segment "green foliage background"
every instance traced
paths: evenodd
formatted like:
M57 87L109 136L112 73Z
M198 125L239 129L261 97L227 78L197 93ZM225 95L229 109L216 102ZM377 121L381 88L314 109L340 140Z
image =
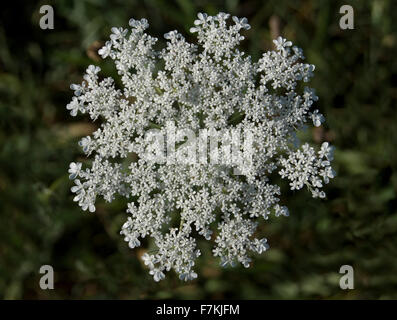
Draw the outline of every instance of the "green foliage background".
M0 294L3 299L48 299L113 298L121 299L186 298L299 299L382 299L397 298L397 180L396 161L397 129L396 125L397 65L396 2L391 0L355 1L315 0L295 1L273 0L222 1L196 0L115 0L60 0L56 1L13 1L2 4L0 34ZM112 74L112 64L97 60L94 47L108 38L111 26L127 26L129 18L148 18L152 35L160 37L169 30L180 29L191 39L188 30L199 11L211 14L223 11L248 18L253 28L246 32L244 50L257 59L263 51L271 49L273 36L279 33L303 49L308 62L316 64L316 73L311 83L320 98L317 105L328 121L322 128L305 132L305 138L317 144L326 139L336 146L335 166L338 176L326 188L328 199L324 201L311 199L307 191L286 193L291 214L289 218L275 218L263 224L262 231L269 241L272 249L255 259L252 268L221 269L209 253L210 247L205 243L199 243L204 252L198 266L199 278L190 284L180 282L172 272L159 284L154 282L139 258L143 251L129 249L118 232L126 216L124 203L99 204L96 214L83 213L72 200L67 172L69 162L83 157L76 142L93 129L87 118L71 118L65 107L73 95L68 85L80 81L85 68L92 63L101 65L105 73ZM44 291L39 288L39 267L44 264L53 265L55 272L55 289ZM355 272L355 289L344 291L339 288L339 267L345 264L353 265ZM52 4L55 12L55 30L39 29L39 7L44 4ZM339 29L339 7L349 3L355 10L355 30Z

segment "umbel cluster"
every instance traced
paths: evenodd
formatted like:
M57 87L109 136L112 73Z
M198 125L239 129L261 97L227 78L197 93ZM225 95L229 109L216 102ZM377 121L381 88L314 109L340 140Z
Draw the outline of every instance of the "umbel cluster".
M197 247L197 238L201 237L214 243L212 252L223 266L240 263L249 268L253 254L262 254L269 247L266 238L257 238L256 231L258 224L265 223L271 215L288 216L286 203L280 203L281 187L270 179L271 173L278 173L282 178L287 179L292 190L307 188L314 198L322 198L326 196L322 188L336 174L331 167L332 148L326 141L317 149L298 140L296 133L309 125L320 126L325 119L312 104L318 99L314 90L298 83L306 83L313 75L314 65L304 63L303 51L281 37L274 40L275 50L264 53L258 61L252 61L251 57L238 49L239 44L244 38L240 32L250 28L246 18L236 18L222 12L212 17L200 12L190 31L197 36L197 43L190 43L176 30L164 35L167 45L160 51L153 49L158 39L147 34L148 23L146 19L129 21L130 28L112 28L110 39L99 51L101 57L113 59L122 88L113 79L100 77L100 67L90 65L81 84L73 84L74 97L67 107L72 116L82 113L99 122L99 128L90 136L84 137L79 143L87 156L91 156L90 165L72 162L69 169L70 177L75 183L71 190L75 195L74 199L82 209L94 212L96 199L102 197L109 202L120 196L128 199L127 218L120 232L130 248L139 247L143 238L150 237L153 248L141 257L155 281L162 280L172 268L183 281L197 278L194 265L201 252ZM148 131L154 128L161 129L171 122L179 129L220 131L230 129L252 133L253 149L249 170L244 162L234 161L224 163L202 162L168 162L160 163L151 157L145 157ZM173 142L178 152L185 152L188 144L182 135L176 135Z

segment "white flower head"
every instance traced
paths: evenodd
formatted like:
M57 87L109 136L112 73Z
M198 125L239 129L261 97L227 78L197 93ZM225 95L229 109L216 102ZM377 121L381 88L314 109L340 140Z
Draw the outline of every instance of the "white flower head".
M196 280L195 262L202 253L197 249L197 239L215 242L212 251L224 266L234 266L239 263L246 267L251 266L255 255L263 253L269 249L267 238L258 238L258 225L271 221L270 216L285 217L289 215L288 207L281 203L281 188L273 178L273 171L288 180L292 191L307 188L314 198L325 198L324 186L336 175L331 166L334 149L326 142L318 149L297 139L297 132L312 124L319 127L325 118L313 107L318 98L312 88L300 86L301 82L308 82L314 74L315 66L303 62L303 51L282 37L274 40L275 50L265 52L257 62L238 48L244 37L240 33L251 28L246 18L231 17L226 12L212 16L200 12L190 30L197 38L197 43L189 43L177 30L165 33L166 45L161 51L155 48L157 39L147 34L148 23L146 19L129 21L129 29L113 28L110 38L99 51L100 55L113 61L121 83L109 77L101 78L99 66L88 66L83 83L70 86L75 94L67 108L73 117L82 112L88 115L93 121L100 120L99 128L90 136L83 137L79 143L85 154L93 156L92 164L83 169L81 163L71 162L69 169L70 178L76 183L71 190L74 194L74 199L82 209L94 212L96 199L100 196L110 203L117 196L130 199L126 210L128 216L120 231L129 248L142 246L142 238L151 238L155 247L152 254L145 253L141 258L156 282L165 278L166 271L174 270L182 281ZM219 144L218 137L225 143L218 149ZM154 139L156 144L148 145Z

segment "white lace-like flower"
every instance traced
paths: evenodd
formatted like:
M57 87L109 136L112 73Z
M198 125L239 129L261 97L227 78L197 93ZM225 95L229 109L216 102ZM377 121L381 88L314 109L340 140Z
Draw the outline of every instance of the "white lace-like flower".
M183 281L196 279L197 275L193 268L200 253L196 246L197 236L214 242L213 255L219 257L222 265L234 265L238 262L247 267L252 263L252 254L261 254L269 248L266 238L256 238L257 225L267 220L271 214L277 216L289 216L288 208L280 203L281 188L270 178L272 172L278 171L282 178L289 179L291 190L299 190L306 186L314 197L325 198L322 188L335 174L331 167L332 147L325 141L318 152L306 143L301 145L295 133L311 122L316 126L321 125L325 118L312 106L317 99L313 89L306 87L300 91L299 81L308 82L313 75L314 65L302 63L303 51L281 37L274 41L277 50L266 52L257 62L237 48L243 38L240 32L250 28L246 18L231 17L223 12L215 16L200 13L191 30L197 36L198 44L189 43L178 31L171 31L164 36L167 41L166 47L159 52L154 49L157 39L145 33L149 23L145 20L129 20L130 29L112 28L112 34L99 53L103 58L110 57L114 62L121 81L99 77L100 67L89 66L82 83L72 85L75 95L67 108L74 117L78 112L88 114L93 121L101 120L100 127L91 136L85 137L79 143L87 155L94 155L92 166L84 169L80 163L71 163L69 173L75 184L71 190L75 195L74 199L84 210L95 211L96 197L101 197L110 202L118 195L129 199L127 220L122 227L121 233L131 249L140 246L143 238L147 236L153 238L156 249L141 256L156 282L164 279L165 273L173 269ZM181 160L184 151L188 155L183 162L146 156L147 138L154 138L153 129L188 129L195 133L203 129L216 132L232 129L251 133L253 152L248 166L239 160L223 163L191 162L196 146L184 141L184 135L168 135L150 150L155 151L163 144L174 144L175 158ZM174 153L167 149L167 157Z

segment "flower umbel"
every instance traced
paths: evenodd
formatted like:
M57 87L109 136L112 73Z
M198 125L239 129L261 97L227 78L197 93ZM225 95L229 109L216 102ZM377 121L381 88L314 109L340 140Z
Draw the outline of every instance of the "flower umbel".
M201 12L190 31L197 36L197 44L188 43L178 31L171 31L164 36L168 44L160 52L154 49L157 39L144 32L149 27L146 19L129 21L130 29L112 28L110 39L98 53L113 60L122 84L122 89L110 78L99 79L100 67L89 65L82 83L72 85L75 95L67 107L73 117L84 112L93 120L100 120L100 127L91 136L83 137L79 144L86 155L94 155L91 167L83 169L81 163L72 162L69 169L70 177L75 183L71 190L75 195L74 200L84 209L94 213L96 197L102 197L110 203L117 195L130 199L127 210L128 217L120 232L131 248L140 247L142 238L149 237L153 240L156 250L143 254L142 259L156 282L164 279L166 272L173 269L184 282L198 277L193 269L196 260L200 255L193 232L214 243L213 253L224 266L240 263L246 267L250 266L253 254L261 254L269 248L266 238L257 238L256 227L270 216L289 216L288 208L280 203L281 188L271 180L271 173L275 171L288 180L293 191L307 187L313 197L326 198L322 188L336 175L331 167L332 147L325 141L318 152L307 143L301 145L295 133L310 124L320 126L325 119L313 106L317 98L313 89L306 87L300 90L299 82L308 82L313 75L314 65L303 63L303 51L281 37L274 41L276 50L267 52L256 62L237 48L244 37L239 33L250 28L246 18L231 17L223 12L211 17ZM253 151L249 169L245 162L231 161L225 163L156 161L156 157L145 157L146 138L152 129L165 129L170 123L176 127L197 132L203 129L215 132L231 129L252 133ZM181 151L188 144L182 135L175 138L168 136L158 144L174 143L174 150Z

